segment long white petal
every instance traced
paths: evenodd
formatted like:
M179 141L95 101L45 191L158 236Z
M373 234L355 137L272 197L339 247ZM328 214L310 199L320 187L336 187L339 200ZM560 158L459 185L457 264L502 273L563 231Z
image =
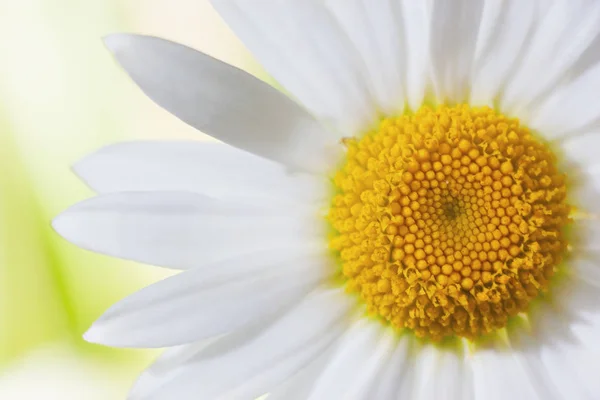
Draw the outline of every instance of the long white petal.
M339 398L356 399L369 399L369 390L378 373L381 373L385 358L392 350L395 340L392 332L387 331L378 322L367 319L361 319L349 327L328 364L316 382L308 397L310 400Z
M527 50L523 52L523 59L505 88L501 103L502 109L512 114L521 114L528 115L531 108L535 109L539 99L545 97L568 73L570 69L587 49L600 32L600 3L583 0L559 0L551 2L539 2L539 8L537 28L533 31L528 39L529 43Z
M600 129L600 105L597 101L597 94L600 90L600 63L591 68L574 80L558 88L547 96L531 117L529 126L539 132L545 137L551 139L563 137L573 134Z
M267 204L260 206L228 203L192 193L172 192L123 192L102 195L77 204L58 216L53 223L55 230L66 239L83 248L109 255L170 268L186 269L263 250L291 247L318 242L325 243L322 237L325 224L317 214L316 210L308 210L302 207L290 207Z
M562 154L568 161L584 170L590 170L594 167L600 166L600 160L598 157L598 149L600 145L600 131L592 131L581 135L569 136L565 137L557 144Z
M404 45L403 17L401 3L395 0L385 0L374 2L367 0L329 0L325 2L332 13L352 42L365 66L365 79L379 111L387 115L395 115L403 111L406 67L407 63Z
M337 128L340 137L357 135L376 122L377 108L372 100L365 80L366 74L365 66L345 32L336 22L322 0L288 1L279 1L211 0L214 7L270 74L314 115L327 124Z
M513 355L511 350L498 346L484 349L477 349L472 358L475 392L475 399L503 400L512 399L544 400L538 393L526 370L518 359Z
M75 172L96 192L103 193L125 191L189 191L223 199L243 199L248 202L254 199L264 199L306 203L322 199L326 193L325 182L311 175L288 172L284 166L221 143L185 141L170 142L160 141L139 141L122 143L105 147L80 161L74 167Z
M416 110L422 105L429 88L431 75L430 62L430 40L431 8L429 2L423 1L401 0L405 36L407 68L406 73L406 84L407 102L412 110Z
M270 391L268 398L270 400L307 400L314 385L329 363L332 356L337 349L337 344L335 341L315 359L287 380Z
M406 335L397 340L394 351L390 355L373 387L372 398L381 399L411 398L414 373L414 354L410 353L413 345L413 340Z
M456 103L467 101L471 80L471 73L474 60L477 41L483 10L483 1L456 0L451 2L445 1L434 1L431 25L431 57L434 87L438 102L443 103L447 102Z
M326 256L319 252L311 254L305 250L289 250L287 251L259 253L239 259L207 266L203 268L186 271L145 288L114 305L98 320L86 334L86 340L117 347L164 347L188 343L235 330L259 318L273 314L297 301L335 271L334 266L328 266Z
M486 105L493 106L500 94L501 90L509 75L515 69L522 54L522 49L530 33L535 26L538 4L534 1L508 0L504 1L498 0L485 0L473 71L473 78L470 97L470 103L477 105Z
M201 351L177 367L160 386L154 385L147 390L142 387L137 390L135 399L153 400L174 399L255 398L282 382L299 371L312 360L316 358L338 338L347 326L347 314L355 302L339 289L329 290L317 289L279 319L243 340L239 340L236 346L220 346L218 340L215 344L216 350L209 347Z
M437 399L442 398L452 400L470 400L474 398L474 387L471 360L467 358L463 351L459 349L440 349L432 345L426 345L417 350L414 380L413 398L426 399Z
M302 108L273 88L243 71L190 48L158 38L128 34L117 34L106 37L105 43L128 74L152 100L188 124L226 143L295 168L313 171L322 171L337 161L338 146L334 139Z
M594 399L600 388L600 383L597 378L597 371L600 366L600 346L597 339L600 329L600 308L597 301L600 290L598 279L598 261L571 259L566 266L568 276L564 277L555 284L551 293L551 298L547 298L530 316L531 332L515 332L511 345L514 353L521 357L522 362L543 398L560 400L565 398Z

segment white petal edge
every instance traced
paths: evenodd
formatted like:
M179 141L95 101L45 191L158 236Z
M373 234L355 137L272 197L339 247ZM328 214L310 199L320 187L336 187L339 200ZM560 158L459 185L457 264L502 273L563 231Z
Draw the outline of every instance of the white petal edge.
M356 399L368 399L368 392L385 362L386 356L392 352L395 341L393 332L387 330L381 323L365 318L361 318L350 326L341 339L328 363L314 384L307 399L311 400L341 398Z
M365 66L365 79L379 111L387 115L396 115L402 112L405 100L404 96L406 64L404 46L403 20L401 2L394 0L384 0L374 3L370 0L329 0L325 3L353 44L361 60Z
M431 2L423 1L401 0L406 49L406 70L405 74L406 78L406 90L407 102L412 110L417 110L422 104L429 87L431 74L430 55L429 51L430 45Z
M185 46L155 37L130 34L115 34L105 37L105 43L120 64L137 84L153 101L193 127L231 145L295 168L316 172L325 171L336 162L340 149L334 138L302 108L272 87L245 72Z
M255 398L271 389L295 374L315 359L341 335L348 323L348 314L354 305L354 300L340 289L331 289L319 288L312 293L277 320L246 340L241 340L237 346L221 346L215 351L211 351L210 346L176 368L170 377L159 386L153 386L148 390L138 389L136 399L144 400L191 399L195 400L221 398Z
M552 2L540 2L539 6L545 14L538 13L537 29L532 33L527 51L524 52L522 62L509 81L502 99L502 108L509 113L515 115L530 115L532 109L536 108L539 101L549 94L568 74L569 70L587 49L600 32L600 3L583 0L559 0Z
M600 92L600 64L597 64L574 80L558 88L548 96L544 100L532 115L531 120L528 125L550 140L568 136L574 134L579 134L600 129L600 105L597 101L596 93Z
M179 345L227 333L240 328L257 319L263 319L295 303L335 272L334 266L328 264L324 251L286 249L286 251L257 253L237 260L209 265L203 268L186 271L145 288L113 305L90 329L85 335L86 340L116 347L163 347Z
M322 0L259 2L243 0L210 0L214 7L226 22L270 74L295 98L314 115L328 126L334 127L338 132L338 137L353 136L364 131L377 121L377 108L371 97L365 79L367 75L366 68L346 34L336 22Z
M469 400L474 399L474 388L473 375L471 361L463 351L459 349L440 349L432 345L426 344L416 350L416 356L413 389L411 398L426 399L437 399L442 398L450 400Z
M294 173L279 164L224 144L215 142L185 141L140 141L115 144L105 147L86 157L73 166L74 172L94 190L99 193L127 191L186 191L205 194L213 198L248 201L266 199L273 201L308 203L323 201L327 191L325 179L302 173Z
M494 106L494 102L499 98L502 89L511 73L517 65L528 36L535 26L538 4L534 1L509 0L505 1L495 0L484 1L484 7L473 68L473 78L470 96L470 104Z
M471 82L471 74L475 56L478 34L483 12L483 1L461 0L449 1L433 1L433 7L430 38L431 42L431 53L432 73L434 88L438 103L458 103L467 101Z
M410 398L413 389L414 375L414 355L411 351L414 345L413 340L406 335L397 339L394 351L390 353L389 357L372 389L373 398L378 399Z
M55 218L52 225L58 234L82 248L117 257L177 269L187 269L230 258L250 254L257 251L308 245L326 245L325 224L317 209L264 204L260 206L229 203L192 193L178 192L120 192L100 195L75 205Z
M474 390L476 399L500 400L513 399L544 400L539 395L527 372L517 358L515 358L510 349L503 349L500 346L487 349L479 349L472 355Z
M587 132L583 134L565 137L555 142L564 157L571 163L584 170L589 170L595 166L600 166L600 160L598 156L598 149L600 146L600 130L597 131Z

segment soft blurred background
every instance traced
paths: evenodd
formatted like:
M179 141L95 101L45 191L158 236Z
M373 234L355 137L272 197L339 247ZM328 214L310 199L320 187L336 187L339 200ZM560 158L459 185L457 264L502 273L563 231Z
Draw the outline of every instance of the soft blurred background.
M200 134L172 117L145 98L115 64L100 41L105 34L122 31L150 34L184 43L259 75L258 67L205 0L0 0L0 399L93 400L125 399L129 386L142 369L155 357L156 352L115 350L85 343L81 338L83 331L113 302L150 283L168 275L168 271L113 259L81 250L54 235L49 222L57 213L92 194L70 171L70 165L95 149L119 141L145 139L201 138Z

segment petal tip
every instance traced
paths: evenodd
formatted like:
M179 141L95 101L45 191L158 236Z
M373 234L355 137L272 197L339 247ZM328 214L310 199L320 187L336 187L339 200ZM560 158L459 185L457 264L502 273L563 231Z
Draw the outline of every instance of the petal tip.
M130 35L119 33L113 33L111 34L105 35L102 39L102 40L104 44L110 51L114 53L123 43L125 38Z
M51 225L54 231L59 235L64 238L68 240L69 235L70 227L69 219L65 217L65 213L59 215L52 220Z
M127 347L117 339L110 334L110 328L104 324L100 322L103 317L101 317L98 321L94 322L90 328L81 336L86 342L99 345L106 346L121 348Z
M105 35L102 39L105 46L110 52L116 55L120 53L124 49L131 48L134 44L138 43L142 40L144 40L145 36L136 34L128 33L114 33Z
M82 336L83 338L86 342L94 344L101 344L101 335L98 334L97 329L95 329L92 325Z

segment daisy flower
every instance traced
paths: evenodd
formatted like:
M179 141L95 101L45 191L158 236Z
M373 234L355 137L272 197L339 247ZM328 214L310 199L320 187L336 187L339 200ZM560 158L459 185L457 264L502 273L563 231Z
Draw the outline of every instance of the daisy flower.
M184 271L138 292L111 307L84 336L88 341L116 347L171 347L136 382L130 399L252 399L267 394L269 399L599 399L600 331L598 254L600 167L597 151L600 140L600 2L581 0L530 1L418 0L212 0L214 7L284 90L285 94L240 70L184 46L154 37L125 34L107 36L106 44L125 71L152 100L187 123L220 142L135 142L108 146L75 165L75 172L100 195L72 207L54 220L54 229L74 244L100 253Z

